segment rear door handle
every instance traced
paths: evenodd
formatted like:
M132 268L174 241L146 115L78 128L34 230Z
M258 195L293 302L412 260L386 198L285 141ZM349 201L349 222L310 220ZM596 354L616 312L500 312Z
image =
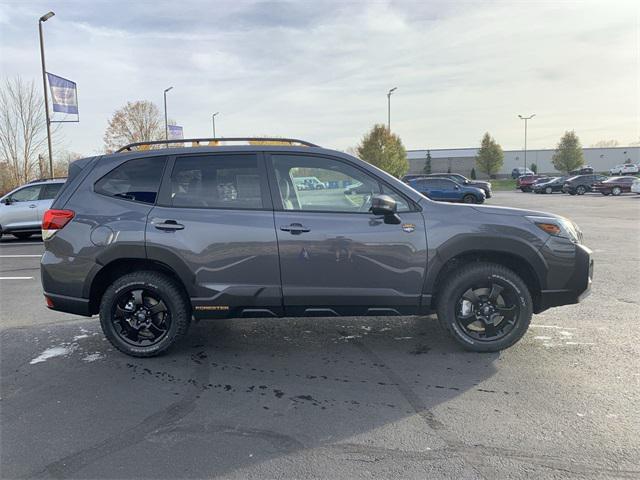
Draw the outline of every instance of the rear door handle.
M154 224L155 228L160 230L167 231L173 231L180 230L184 229L184 225L178 223L174 220L166 220L163 222Z
M294 235L298 235L302 233L310 232L310 229L299 223L293 223L287 226L281 226L279 230L289 232Z

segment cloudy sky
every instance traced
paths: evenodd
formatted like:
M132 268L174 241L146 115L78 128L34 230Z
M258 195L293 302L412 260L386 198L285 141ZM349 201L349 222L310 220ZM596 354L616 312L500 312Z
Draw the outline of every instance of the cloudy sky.
M372 124L386 122L388 88L399 87L392 99L392 127L409 149L475 147L487 130L507 149L523 147L523 125L516 115L537 113L529 128L530 148L554 147L564 130L575 129L586 147L602 139L615 139L624 145L640 139L640 11L635 1L523 1L501 2L307 1L279 2L229 1L56 1L0 0L0 70L3 76L19 76L41 82L36 19L51 9L57 14L45 24L48 71L78 82L81 122L61 127L69 150L86 154L102 151L104 130L113 111L128 101L146 99L162 106L162 89L174 86L168 97L169 115L184 127L185 136L194 137L211 135L211 113L218 111L217 132L221 136L266 135L299 137L340 150L354 145Z

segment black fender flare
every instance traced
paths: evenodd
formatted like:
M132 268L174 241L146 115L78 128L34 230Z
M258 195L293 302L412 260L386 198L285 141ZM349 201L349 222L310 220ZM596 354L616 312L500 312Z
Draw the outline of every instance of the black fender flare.
M528 241L515 237L500 237L477 234L459 234L438 246L434 256L429 259L423 291L426 295L433 294L438 288L436 284L439 275L445 266L451 259L462 256L469 256L486 254L497 255L502 254L517 258L528 265L541 289L545 289L548 265L538 248Z

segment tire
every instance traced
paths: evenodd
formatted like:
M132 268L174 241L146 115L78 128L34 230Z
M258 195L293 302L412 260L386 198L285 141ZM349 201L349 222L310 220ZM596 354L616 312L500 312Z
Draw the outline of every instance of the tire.
M473 204L477 203L476 197L475 196L471 194L466 194L468 195L464 195L463 200L462 198L463 203L469 204Z
M571 191L568 192L568 193L573 196L577 194L576 193Z
M615 196L618 196L622 194L622 190L621 188L616 186L616 187L613 188L611 193Z
M608 196L609 194L609 192L604 191L600 192L603 194L601 195Z
M100 303L100 321L103 332L112 345L125 354L136 357L150 357L158 355L164 352L185 335L189 328L191 317L191 308L188 298L177 283L165 274L151 271L139 271L122 276L112 283L105 292ZM125 322L116 318L118 309L123 312L122 308L117 306L131 293L141 291L140 297L144 306L148 308L149 299L158 299L158 306L161 301L165 309L161 312L164 332L154 343L147 345L136 344L136 341L126 338L122 331L137 332L134 328L124 328ZM151 320L150 327L137 330L151 333L151 326L155 326L155 322ZM139 334L134 333L137 339ZM129 306L130 301L125 307Z
M520 190L524 193L528 192L528 191L527 187L520 187Z
M20 240L24 240L29 239L32 235L32 233L13 233L12 235L18 239Z
M579 195L583 195L585 194L587 190L585 189L587 188L582 185L578 185L580 186L576 187L576 194Z
M454 272L445 280L442 290L438 293L437 314L440 325L447 332L465 349L476 352L493 352L505 349L515 344L527 332L533 313L532 298L527 286L519 276L502 265L480 262L467 265ZM463 326L459 317L463 312L465 299L470 291L479 292L486 290L485 294L476 294L479 300L488 298L493 291L494 284L503 289L499 291L498 304L502 298L503 310L513 312L509 314L512 318L502 317L497 313L492 314L493 322L497 322L493 329L500 332L495 338L482 338L490 333L487 325L483 325L481 320L476 320L474 315L484 311L474 305L469 316L474 319L467 327Z
M546 187L545 189L545 193L548 194L552 194L553 192L553 188L551 187Z

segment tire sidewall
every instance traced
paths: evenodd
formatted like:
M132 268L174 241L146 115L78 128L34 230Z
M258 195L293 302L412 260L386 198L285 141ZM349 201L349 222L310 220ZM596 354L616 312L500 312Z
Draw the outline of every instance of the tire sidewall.
M147 280L141 274L140 279L136 279L124 277L117 281L108 288L102 299L100 307L100 321L103 332L112 344L121 351L129 355L143 357L158 355L170 347L175 341L179 328L177 316L182 308L173 296L167 292L158 283ZM117 333L111 320L114 304L120 295L127 290L133 290L137 288L143 288L151 291L164 301L170 316L170 325L169 330L163 339L158 343L150 346L138 347L124 341Z
M452 282L447 284L442 293L443 297L438 306L438 317L441 323L452 335L457 342L467 349L482 352L489 352L501 350L510 347L520 339L527 331L533 312L533 306L531 297L526 285L519 277L509 270L504 268L497 268L493 269L485 264L484 268L469 269L467 275L455 277ZM456 309L458 301L467 290L476 283L484 281L494 282L506 287L513 289L513 293L517 296L520 311L514 327L507 335L497 340L489 341L480 341L467 335L456 322Z
M614 187L612 190L612 194L615 196L619 196L622 192L620 187Z

